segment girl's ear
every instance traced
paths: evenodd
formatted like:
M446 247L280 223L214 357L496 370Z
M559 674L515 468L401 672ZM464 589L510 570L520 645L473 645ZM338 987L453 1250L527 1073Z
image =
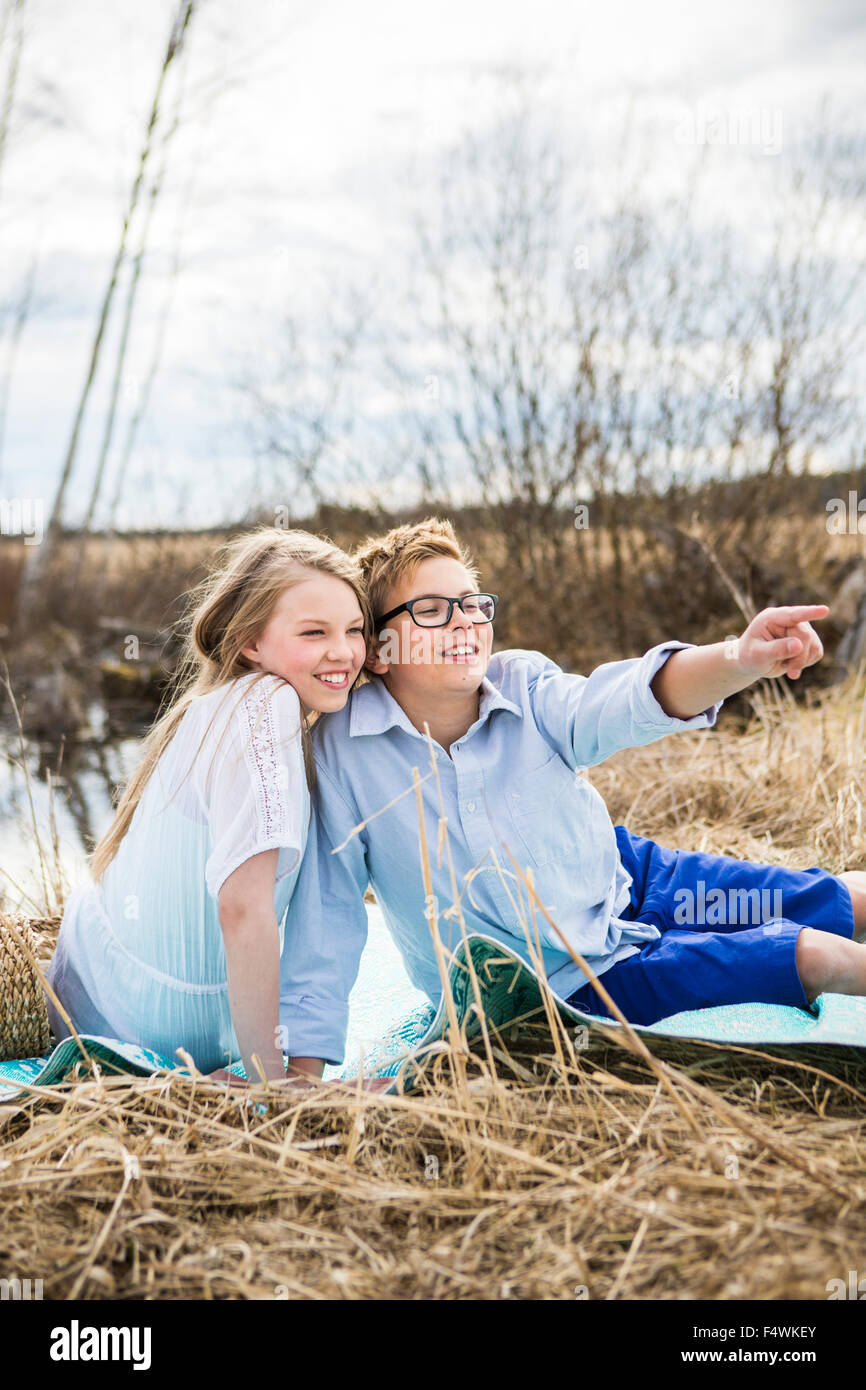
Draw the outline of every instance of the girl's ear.
M251 662L256 665L260 665L260 658L258 650L258 641L256 640L241 649L241 654L247 658Z

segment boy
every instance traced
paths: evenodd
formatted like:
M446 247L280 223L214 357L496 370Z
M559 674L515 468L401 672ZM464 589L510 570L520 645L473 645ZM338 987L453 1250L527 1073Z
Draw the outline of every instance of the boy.
M824 653L809 620L827 616L826 605L769 609L756 616L738 641L700 647L675 641L660 643L642 657L603 664L587 677L567 674L537 651L511 650L491 655L496 597L478 592L480 578L449 523L432 518L367 542L355 555L367 580L378 636L368 654L369 682L353 691L344 710L319 719L312 734L318 786L310 840L288 913L280 1013L296 1068L319 1075L323 1062L343 1059L349 995L366 938L365 889L371 884L413 983L436 1003L442 988L425 907L413 767L418 769L440 936L448 949L460 941L447 854L437 855L440 802L424 726L432 737L450 849L466 929L497 938L527 959L526 939L516 906L523 892L502 845L504 841L524 871L531 866L536 891L570 944L586 959L630 1022L649 1023L686 1009L758 999L807 1007L823 991L866 994L866 872L835 876L819 868L797 871L718 856L667 850L612 823L601 795L578 773L620 749L649 743L677 730L712 727L723 699L763 676L798 675ZM588 1013L609 1012L541 913L536 913L548 983L559 996ZM701 911L709 899L754 907L757 888L761 909L756 923Z

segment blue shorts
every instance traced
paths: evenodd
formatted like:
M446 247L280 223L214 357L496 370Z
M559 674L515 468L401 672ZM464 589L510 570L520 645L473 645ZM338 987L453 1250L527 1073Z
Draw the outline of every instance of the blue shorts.
M600 979L629 1022L648 1025L684 1010L754 1001L810 1007L796 968L795 953L798 934L805 925L853 939L854 919L850 893L840 878L818 867L796 870L722 856L664 848L617 825L614 829L623 866L631 874L630 902L619 915L624 919L654 924L663 934L602 974ZM589 983L566 1001L584 1012L610 1017L610 1011Z

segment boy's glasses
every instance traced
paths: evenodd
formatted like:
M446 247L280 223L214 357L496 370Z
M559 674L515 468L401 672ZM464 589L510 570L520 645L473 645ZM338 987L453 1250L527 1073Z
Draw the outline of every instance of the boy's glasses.
M458 605L463 613L475 624L491 622L494 617L499 596L491 594L473 594L454 598L438 595L428 595L414 599L398 606L378 619L377 629L404 610L409 612L413 622L422 627L434 627L447 625L451 620L454 604Z

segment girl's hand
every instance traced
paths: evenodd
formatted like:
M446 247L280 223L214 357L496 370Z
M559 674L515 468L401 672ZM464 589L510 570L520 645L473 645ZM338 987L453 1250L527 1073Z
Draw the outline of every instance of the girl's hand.
M385 1077L383 1078L373 1077L371 1078L365 1078L362 1085L362 1090L369 1092L377 1092L385 1090L394 1082L394 1077ZM357 1079L342 1080L337 1083L349 1090L353 1090L357 1089Z
M205 1075L205 1079L210 1079L221 1082L226 1082L232 1086L248 1087L250 1084L246 1078L239 1076L224 1069L219 1069Z
M262 1083L257 1076L253 1083L248 1078L239 1076L224 1069L219 1069L207 1074L205 1079L210 1079L220 1082L226 1082L231 1086L236 1086L248 1088L252 1085L262 1086ZM280 1078L269 1080L268 1085L273 1089L302 1089L311 1085L314 1079L308 1076L297 1075L293 1076L286 1075Z
M829 613L828 605L818 604L770 608L763 610L754 618L736 644L736 657L741 670L752 679L785 675L793 679L799 678L802 670L818 661L823 655L823 645L808 619L822 619Z

